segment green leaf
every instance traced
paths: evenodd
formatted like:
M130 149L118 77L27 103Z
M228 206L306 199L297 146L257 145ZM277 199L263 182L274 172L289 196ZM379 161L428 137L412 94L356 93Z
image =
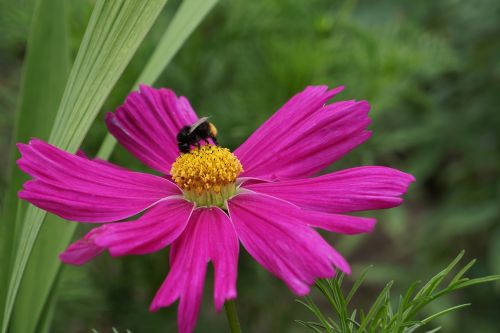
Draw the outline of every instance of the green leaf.
M490 282L499 281L500 279L500 275L492 275L485 277L472 279L459 283L455 285L453 290L461 289L469 286Z
M346 303L349 304L355 294L361 285L364 281L369 270L373 268L373 265L371 265L364 269L364 270L361 274L356 280L353 285L353 286L348 294L346 298Z
M296 320L297 323L307 328L316 333L321 333L324 332L320 329L325 328L321 325L313 322L305 322L300 320Z
M75 152L78 148L108 95L163 7L167 0L134 1L120 0L109 1L99 0L96 4L75 61L49 138L49 142L67 151ZM2 325L2 333L6 333L14 304L22 277L46 212L38 209L33 206L29 206L25 216L25 221L10 275Z
M456 258L443 270L430 279L429 282L424 285L419 292L415 295L414 299L417 299L423 296L427 296L431 295L434 291L462 258L465 252L462 250Z
M58 277L61 266L58 256L66 247L68 242L71 240L76 225L63 220L53 215L47 215L44 220L28 261L24 275L20 285L19 292L16 299L11 325L12 332L20 332L24 333L33 332L38 332L37 328L41 319L48 321L45 317L46 308L55 308L53 303L55 296L53 291ZM55 241L54 235L57 235L57 241Z
M391 288L393 284L393 281L389 281L384 288L377 298L365 317L360 324L360 326L357 331L358 332L364 332L364 331L368 326L371 322L372 318L377 314L379 310L389 298L389 293Z
M27 205L17 199L17 193L28 177L15 166L15 161L19 156L14 143L28 141L30 137L37 137L47 140L63 93L65 84L70 70L70 56L66 9L66 0L38 0L35 5L29 38L27 45L27 53L23 69L23 74L16 115L15 130L12 139L12 144L9 165L9 173L1 223L2 249L0 284L0 304L4 304L6 297L9 270L12 263L12 254L17 245L22 223L22 214L17 214L17 211L21 212ZM4 312L0 310L0 318Z
M316 315L316 317L320 320L320 324L327 332L331 333L335 332L324 315L323 315L321 311L316 305L309 297L305 297L305 302L298 300L296 301L303 305Z
M475 264L476 260L474 259L472 260L458 272L450 282L448 286L451 286L460 281L463 275Z
M441 316L458 309L466 307L471 305L471 303L466 303L464 304L463 304L451 307L434 314L422 320L422 323L425 324L436 318Z

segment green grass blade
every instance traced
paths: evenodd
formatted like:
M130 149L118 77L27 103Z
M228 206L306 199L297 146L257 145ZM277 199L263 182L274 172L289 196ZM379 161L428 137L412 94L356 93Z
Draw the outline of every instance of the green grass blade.
M51 129L70 69L70 59L69 40L67 33L66 0L38 0L35 5L25 60L17 110L15 128L12 141L9 165L9 173L2 216L1 230L2 240L1 262L0 287L0 304L4 304L7 292L8 274L11 268L13 252L17 245L22 223L22 214L17 214L19 205L21 205L21 211L28 205L17 200L17 193L28 177L15 166L15 161L19 156L15 147L15 142L26 142L31 136L48 139ZM0 323L3 315L4 311L0 311ZM45 90L41 87L51 87Z
M393 284L393 281L388 282L377 298L370 309L367 314L363 319L358 329L357 328L357 332L363 332L372 324L371 322L380 309L388 299L390 290Z
M304 296L305 301L306 302L299 300L296 301L303 305L311 311L317 318L320 322L320 323L324 328L327 332L332 333L334 332L333 328L332 328L327 319L323 314L321 311L312 300L310 297L306 296L305 298Z
M449 287L453 290L453 291L474 285L479 284L481 284L489 282L499 281L500 279L500 275L492 275L490 276L483 277L481 278L477 278L465 280L464 281L460 283L456 283L455 285Z
M465 253L463 249L456 258L443 270L437 274L427 282L415 296L414 300L422 297L423 296L428 296L432 294L445 278L449 274L462 258Z
M464 303L466 304L462 304L448 308L432 315L422 320L422 324L426 324L433 320L450 312L466 307L471 305L471 303Z
M295 320L295 322L307 328L316 333L322 333L324 332L320 329L323 329L323 326L313 322L307 322L299 320Z
M37 328L41 319L48 321L44 316L51 313L46 310L54 307L53 300L55 297L53 290L61 266L58 256L66 247L72 236L76 227L75 223L70 223L53 215L47 215L44 220L30 256L19 289L10 326L12 331L21 333L38 332ZM54 235L57 235L57 243L54 239Z
M373 265L371 265L366 268L365 268L361 274L356 280L353 285L346 298L346 303L349 304L352 299L357 291L364 281L369 270L373 268Z
M202 20L216 4L218 0L185 0L180 6L166 32L163 36L154 52L135 84L133 90L141 83L151 85L153 85L161 73L167 66L178 51L197 26L201 23ZM108 159L113 151L117 141L108 133L103 142L98 152L97 157L104 159Z
M133 1L119 0L111 1L99 0L96 4L65 89L64 93L49 140L53 144L68 151L75 152L81 143L102 105L164 5L167 0ZM6 300L2 325L2 333L6 333L20 282L46 212L29 205L26 213L25 222L10 277Z
M458 272L450 282L448 285L449 286L453 285L458 282L467 271L475 264L476 260L477 259L474 259L472 260Z

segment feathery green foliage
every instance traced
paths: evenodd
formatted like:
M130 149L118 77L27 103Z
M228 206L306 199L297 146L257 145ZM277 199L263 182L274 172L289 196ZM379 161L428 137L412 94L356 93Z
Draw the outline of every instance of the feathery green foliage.
M446 268L434 276L417 291L420 281L412 283L404 295L400 295L396 307L392 302L390 293L393 281L388 282L367 311L356 309L350 310L349 304L366 277L368 271L371 267L367 268L356 280L346 296L342 290L343 274L334 279L320 280L315 285L327 300L334 314L333 318L323 312L310 297L305 297L305 301L297 300L315 315L319 322L297 320L298 323L308 328L313 332L344 333L374 333L378 332L397 333L411 333L426 325L436 318L470 305L469 303L452 306L429 315L423 315L425 307L440 298L455 291L474 285L500 280L500 275L495 275L471 279L464 277L465 273L474 265L475 260L471 261L463 267L452 277L451 273L465 254L463 250ZM442 328L437 327L428 332L436 332ZM445 280L450 280L446 284Z

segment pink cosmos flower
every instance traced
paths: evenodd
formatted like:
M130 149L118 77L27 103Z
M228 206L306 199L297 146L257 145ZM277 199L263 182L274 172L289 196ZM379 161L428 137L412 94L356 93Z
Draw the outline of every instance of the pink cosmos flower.
M259 128L233 153L212 143L193 149L189 153L179 154L175 136L183 126L195 123L199 119L186 98L177 96L169 89L156 89L143 85L138 92L131 93L123 105L105 118L108 129L120 143L145 164L162 173L165 177L129 171L107 162L68 153L38 139L17 146L23 156L18 161L19 168L33 177L19 193L19 197L41 208L68 220L104 224L91 230L84 238L70 245L60 257L63 262L76 265L84 264L106 250L113 256L140 255L158 251L170 245L170 271L151 304L151 311L168 306L179 300L178 318L179 332L192 332L199 312L207 266L212 261L215 276L214 299L216 309L220 310L225 301L236 297L237 262L240 242L255 260L280 279L297 295L306 295L316 278L333 278L336 269L349 273L350 269L344 258L321 237L316 228L343 234L369 233L375 225L375 219L345 215L352 212L397 207L414 176L387 167L375 166L359 167L317 176L319 172L368 139L372 133L367 132L369 105L366 101L343 101L326 104L342 87L331 90L324 86L309 87L296 95ZM133 221L119 222L143 212L142 216Z

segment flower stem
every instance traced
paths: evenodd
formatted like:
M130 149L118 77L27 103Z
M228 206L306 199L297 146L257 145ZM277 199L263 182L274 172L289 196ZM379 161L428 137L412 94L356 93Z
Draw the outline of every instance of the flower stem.
M227 300L224 305L226 314L229 324L231 333L242 333L240 325L236 307L234 300Z

